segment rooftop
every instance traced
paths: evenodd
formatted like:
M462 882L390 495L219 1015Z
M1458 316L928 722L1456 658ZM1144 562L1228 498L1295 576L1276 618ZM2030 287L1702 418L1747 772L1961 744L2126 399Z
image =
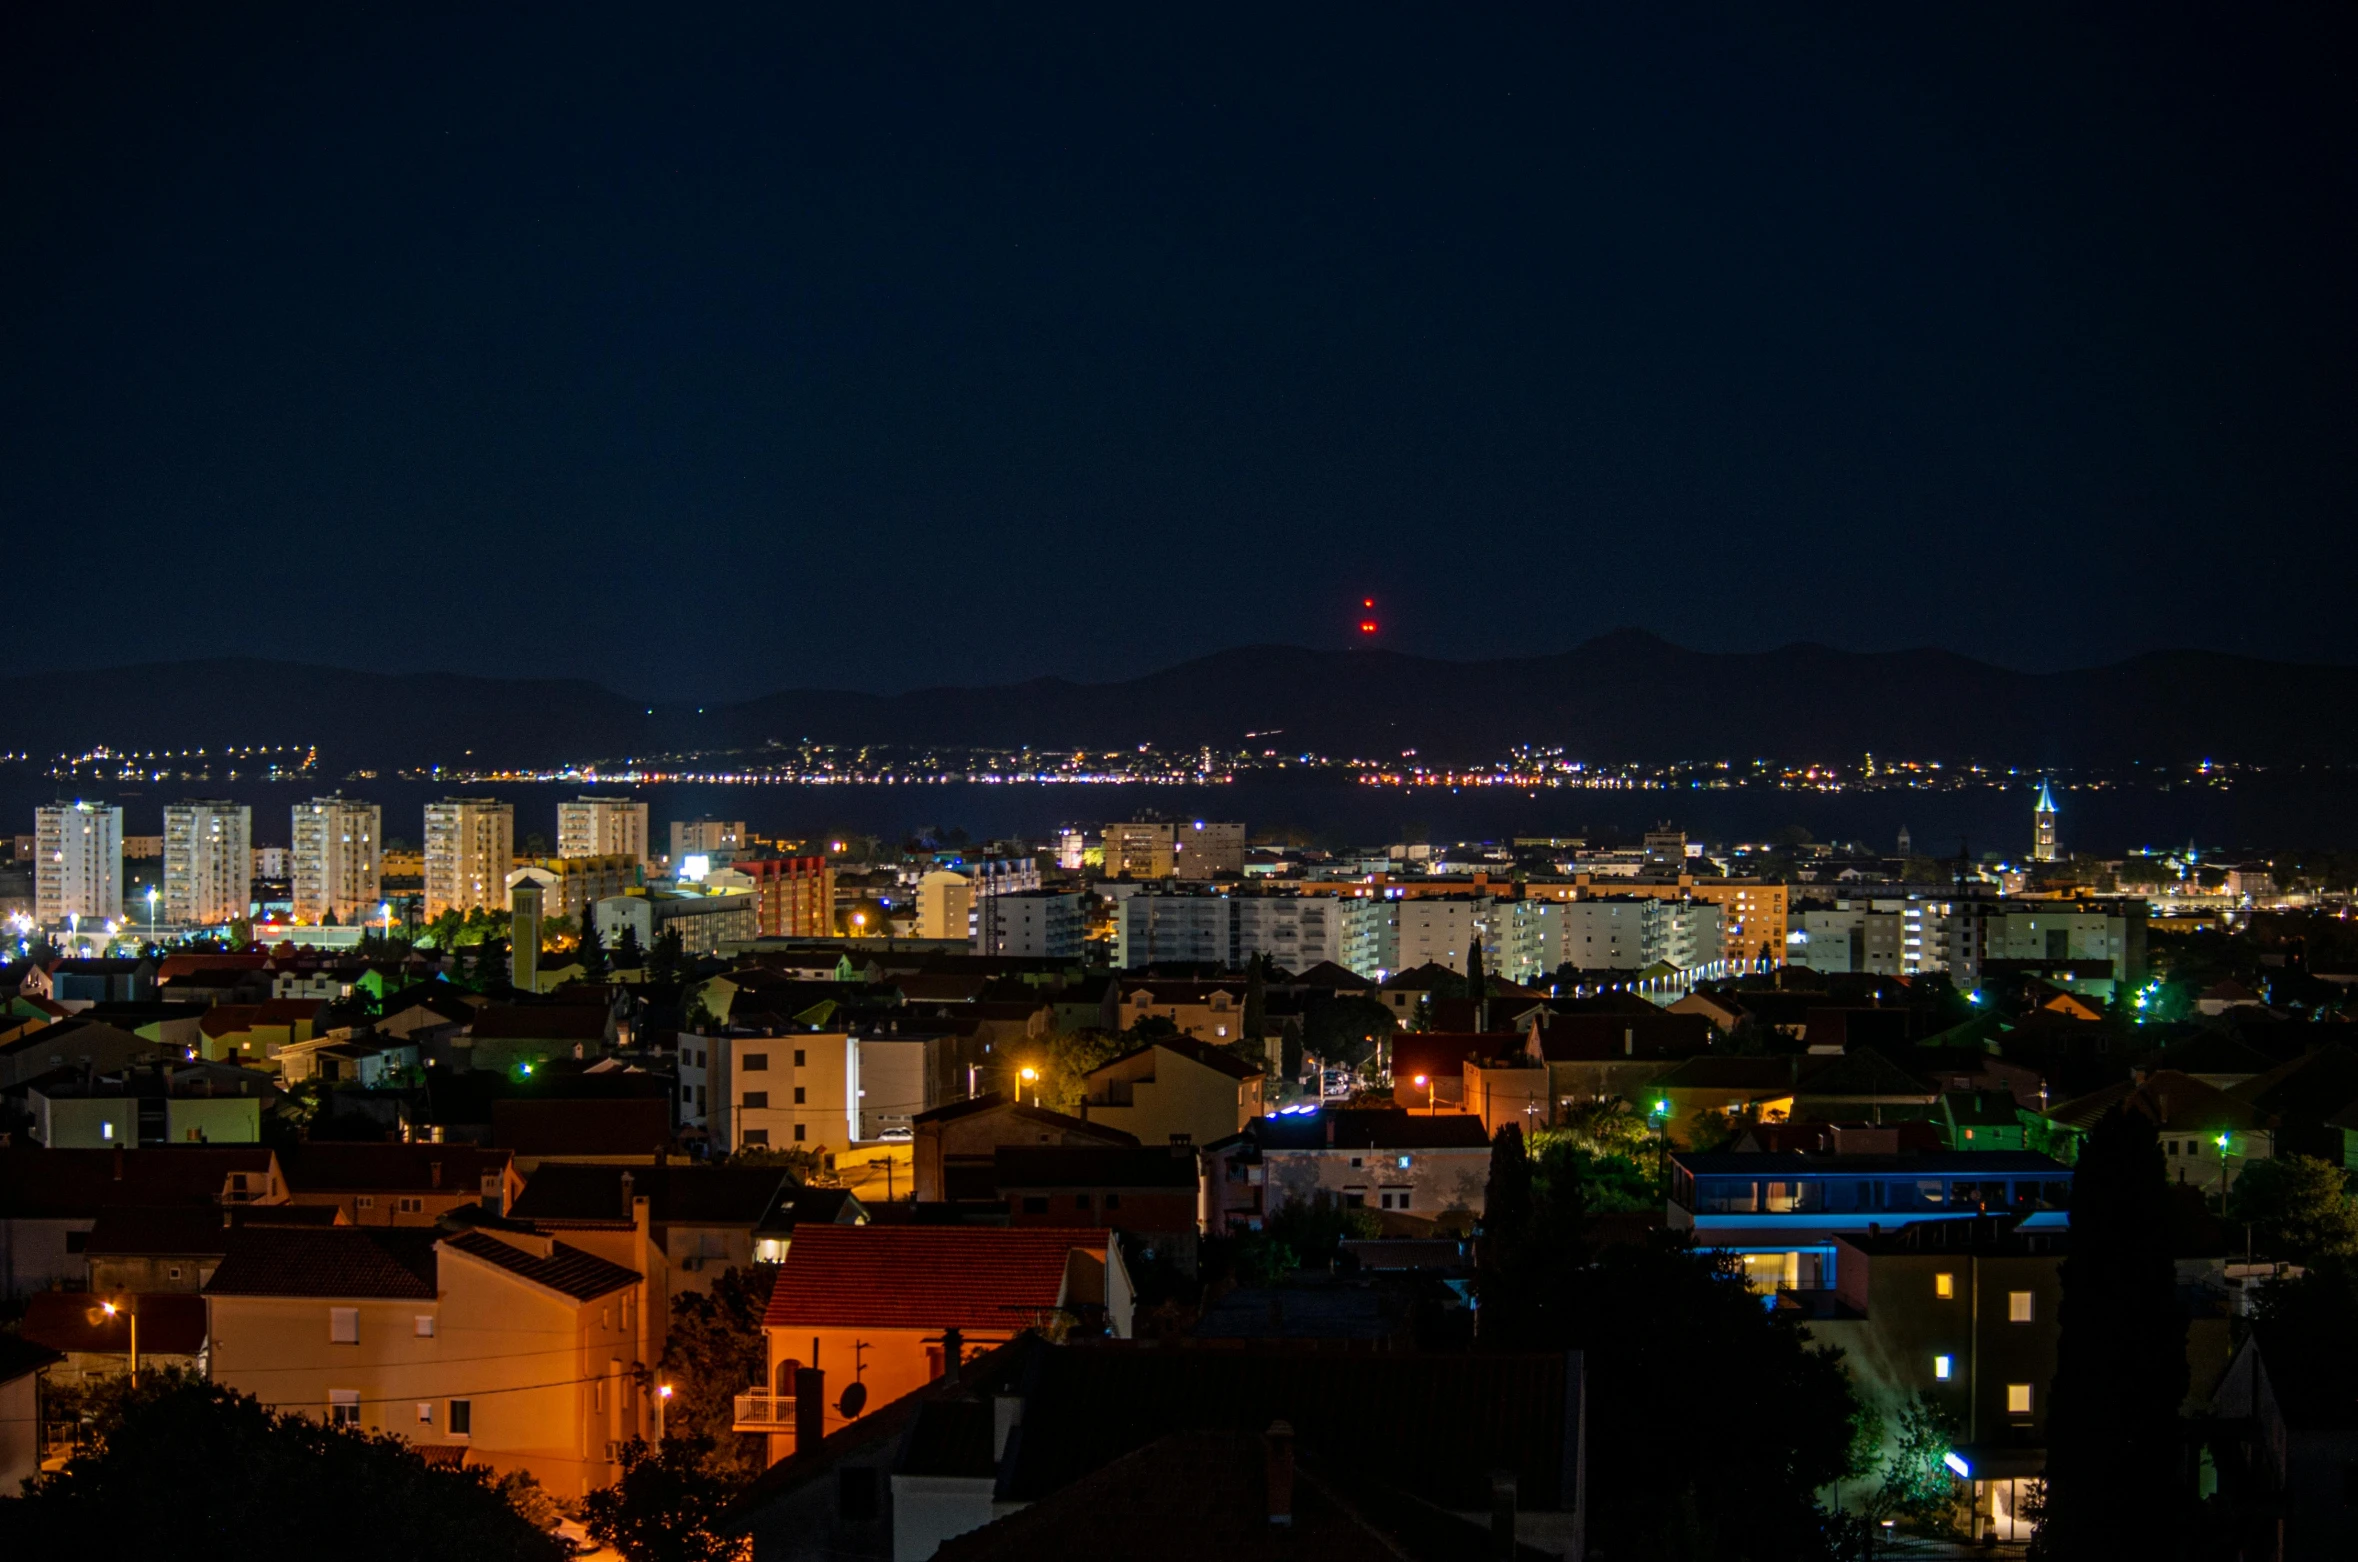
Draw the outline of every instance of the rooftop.
M433 1228L355 1227L245 1227L232 1233L225 1257L204 1290L207 1295L400 1298L430 1300L437 1294L434 1246L441 1233Z
M1058 1304L1072 1251L1103 1251L1108 1234L1089 1228L884 1225L799 1225L766 1313L767 1326L1009 1330L1025 1327Z
M443 1247L491 1264L548 1289L585 1302L637 1283L642 1277L637 1272L561 1242L549 1242L546 1256L516 1246L484 1231L468 1231L443 1239Z

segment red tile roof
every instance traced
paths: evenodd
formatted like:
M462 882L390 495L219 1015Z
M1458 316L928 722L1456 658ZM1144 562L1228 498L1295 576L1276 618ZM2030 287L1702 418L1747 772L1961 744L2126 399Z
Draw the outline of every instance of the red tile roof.
M1024 1327L1059 1301L1071 1250L1103 1251L1107 1234L1089 1228L867 1225L798 1227L764 1321L770 1327L842 1327L1001 1330Z
M562 1242L552 1242L547 1258L528 1252L485 1232L469 1231L445 1239L444 1248L481 1260L583 1303L639 1282L639 1273Z
M603 1007L568 1003L529 1006L490 1004L474 1013L471 1032L476 1040L603 1041L609 1016Z
M308 1229L297 1227L245 1227L231 1233L226 1256L206 1287L207 1295L240 1295L432 1299L436 1294L435 1242L440 1232L431 1228L338 1227Z

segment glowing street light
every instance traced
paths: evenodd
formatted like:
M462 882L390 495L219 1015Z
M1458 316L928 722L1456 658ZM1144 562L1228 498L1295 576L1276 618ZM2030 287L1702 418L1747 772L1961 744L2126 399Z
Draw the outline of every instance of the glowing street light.
M101 1309L108 1318L123 1316L127 1318L129 1330L129 1374L131 1383L136 1386L139 1362L137 1336L137 1310L126 1305L120 1307L113 1301L101 1303Z
M1019 1078L1024 1084L1035 1086L1040 1076L1036 1068L1025 1066L1019 1069ZM1041 1104L1036 1087L1033 1092L1033 1103L1036 1109Z

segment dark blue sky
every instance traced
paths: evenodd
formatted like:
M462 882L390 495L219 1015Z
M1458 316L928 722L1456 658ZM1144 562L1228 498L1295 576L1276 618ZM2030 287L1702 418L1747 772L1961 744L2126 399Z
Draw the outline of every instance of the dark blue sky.
M1338 644L1371 591L1396 647L1458 657L1556 650L1623 623L1706 648L1943 644L2021 666L2065 666L2176 643L2345 661L2358 448L2358 55L2344 8L1531 7L1509 20L1458 7L525 7L402 3L232 7L14 6L1 26L0 519L20 580L74 591L74 624L16 638L60 666L241 650L363 665L586 674L635 693L726 697L778 686L1116 676L1255 639Z

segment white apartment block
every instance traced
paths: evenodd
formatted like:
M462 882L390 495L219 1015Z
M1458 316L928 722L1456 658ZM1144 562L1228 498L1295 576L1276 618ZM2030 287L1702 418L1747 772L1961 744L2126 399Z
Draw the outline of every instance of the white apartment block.
M648 804L642 801L584 795L558 804L558 856L564 858L632 855L643 868L648 860L650 840Z
M83 922L106 923L122 916L122 809L83 802L61 803L36 809L35 916L42 926L60 925L78 917Z
M1804 906L1796 914L1799 939L1789 939L1790 962L1823 972L1854 972L1901 976L1944 970L1947 966L1949 903L1886 897L1866 899L1839 899L1831 906Z
M1175 831L1173 871L1179 879L1205 881L1220 877L1242 877L1246 847L1246 827L1242 822L1196 821L1179 823Z
M1563 962L1581 970L1637 970L1667 958L1674 902L1648 897L1602 897L1564 903Z
M375 804L328 796L293 805L289 871L292 914L298 922L319 925L332 913L341 925L353 925L373 917L382 898L381 808Z
M179 926L208 926L246 917L251 911L252 848L250 807L221 800L193 800L165 806L164 819L162 913L165 920Z
M684 858L693 855L712 857L732 856L745 850L747 837L746 826L742 821L697 820L675 821L669 825L670 863L675 873Z
M501 909L513 857L513 806L485 798L453 798L427 804L424 811L424 914L428 921L451 909L463 913L476 908Z
M1030 958L1078 959L1084 951L1085 916L1082 894L1042 889L995 895L984 898L974 908L975 931L973 941L975 953Z

